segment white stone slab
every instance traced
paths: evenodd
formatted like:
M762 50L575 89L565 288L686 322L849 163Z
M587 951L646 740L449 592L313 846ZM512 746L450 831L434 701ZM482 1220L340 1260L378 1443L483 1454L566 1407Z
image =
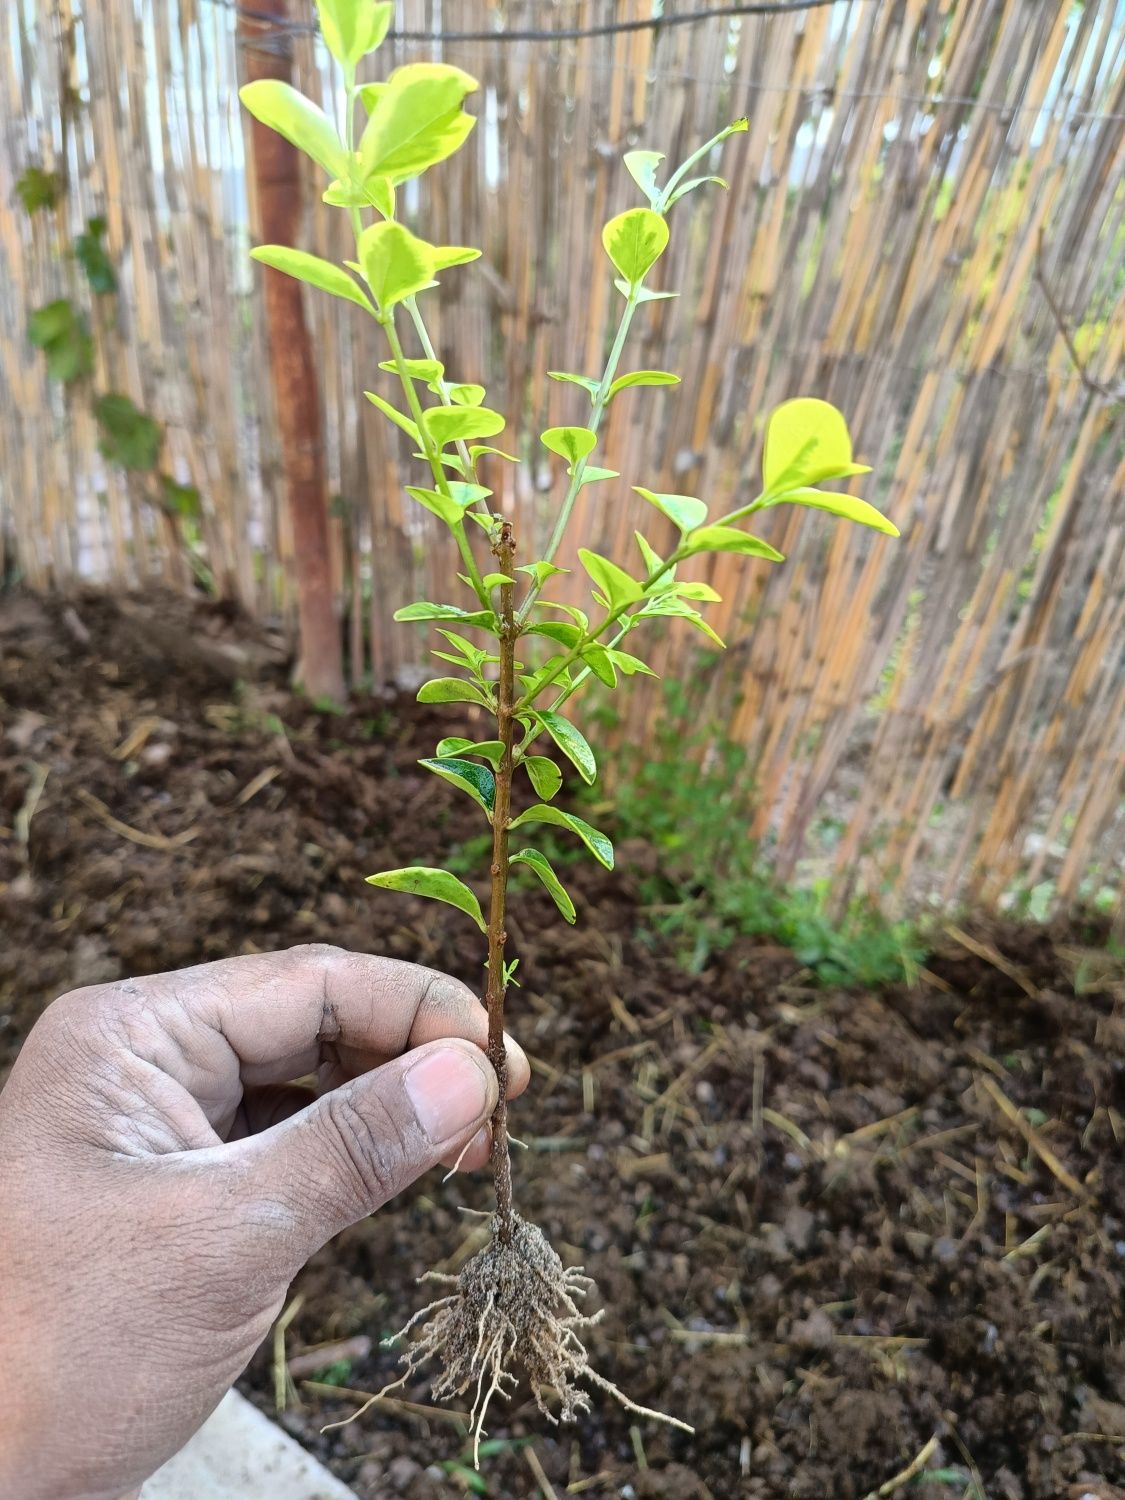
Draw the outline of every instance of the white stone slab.
M354 1492L334 1477L325 1467L237 1392L231 1390L197 1434L142 1487L140 1500L355 1500Z

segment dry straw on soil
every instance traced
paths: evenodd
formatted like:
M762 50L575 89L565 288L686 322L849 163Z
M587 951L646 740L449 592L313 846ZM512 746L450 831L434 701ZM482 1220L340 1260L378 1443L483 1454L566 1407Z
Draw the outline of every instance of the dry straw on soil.
M822 394L848 412L862 456L876 467L864 492L887 509L906 538L894 548L798 513L772 513L766 530L791 561L775 571L716 560L710 579L726 599L715 622L732 649L700 679L706 703L751 749L762 799L755 833L772 835L783 875L817 852L836 873L835 886L996 899L1014 881L1050 881L1072 902L1092 865L1112 884L1125 840L1118 800L1125 757L1125 486L1119 374L1125 334L1120 276L1125 29L1114 1L1030 6L1023 0L858 0L854 4L557 42L448 42L443 52L480 77L483 124L453 170L431 173L425 221L436 238L485 245L484 266L452 279L436 339L460 379L488 378L491 403L540 426L580 418L580 396L547 380L547 369L598 367L610 282L592 274L598 224L634 194L619 155L637 143L676 154L741 112L752 128L723 155L731 185L674 234L666 278L686 294L650 315L633 361L682 373L678 391L629 393L614 406L606 447L623 478L725 501L753 481L760 432L751 416L791 393ZM250 277L233 0L178 0L139 11L124 0L60 0L34 40L14 21L0 42L0 198L10 203L15 174L31 160L58 165L60 88L74 82L86 102L67 114L68 220L104 211L122 276L122 343L103 377L168 422L175 462L205 495L204 535L221 587L261 613L290 608L289 555L257 278ZM0 372L12 398L0 430L0 550L37 585L66 582L80 568L132 583L187 576L163 529L98 461L90 416L78 404L69 423L23 333L28 309L65 290L74 269L54 254L52 224L0 213ZM389 621L404 600L433 596L454 565L435 522L401 496L407 456L354 392L372 383L379 353L350 310L313 299L335 507L335 564L357 672L398 673L422 661L423 641ZM593 4L461 1L459 29L580 26L603 18ZM493 474L528 558L553 499L536 468ZM629 549L636 508L603 485L590 489L575 530L607 553ZM316 94L326 85L304 4L293 0L294 76ZM306 246L339 257L333 218L310 193ZM425 33L436 11L426 0L402 0L400 21ZM658 652L669 666L696 644L674 632ZM433 56L431 43L399 41L389 61ZM815 824L827 808L840 837L827 855ZM613 7L621 20L652 15L646 0Z

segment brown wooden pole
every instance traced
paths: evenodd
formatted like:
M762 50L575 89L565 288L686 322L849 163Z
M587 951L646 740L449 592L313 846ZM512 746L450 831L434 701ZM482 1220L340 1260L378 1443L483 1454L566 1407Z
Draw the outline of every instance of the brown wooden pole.
M297 280L271 268L263 268L272 383L294 545L299 624L299 654L296 677L310 697L342 701L345 696L340 628L333 591L319 386L311 339L304 315L301 285ZM278 134L254 120L251 126L251 147L260 232L265 243L292 245L299 239L303 209L300 153ZM240 10L238 20L246 80L273 79L292 82L292 38L284 29L288 18L287 0L259 0L252 15Z

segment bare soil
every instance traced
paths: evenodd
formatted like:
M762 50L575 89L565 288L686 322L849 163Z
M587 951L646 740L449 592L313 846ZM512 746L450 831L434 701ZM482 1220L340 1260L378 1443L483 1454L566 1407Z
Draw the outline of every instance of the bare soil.
M697 975L683 973L638 894L650 849L631 846L613 877L587 863L567 868L580 922L568 929L544 892L520 892L509 931L523 963L511 1021L536 1062L533 1088L515 1110L517 1207L547 1232L566 1265L584 1264L607 1315L589 1334L590 1361L637 1400L694 1423L696 1436L641 1425L605 1398L577 1427L549 1428L525 1388L492 1414L482 1473L490 1495L860 1500L872 1493L999 1500L1122 1500L1125 1472L1125 981L1095 925L1023 928L968 921L968 944L945 935L915 986L862 993L813 987L788 951L740 939ZM214 608L169 599L41 603L18 595L0 601L0 1079L45 1002L70 986L314 939L409 957L481 981L481 946L459 914L364 887L369 871L408 862L439 862L450 844L479 832L471 805L414 766L451 722L404 700L358 699L346 716L318 714L287 693L279 644ZM438 1500L466 1489L464 1426L431 1411L424 1381L346 1429L318 1432L396 1374L396 1353L378 1345L427 1298L413 1279L431 1267L456 1273L487 1232L460 1207L487 1208L487 1180L431 1177L398 1204L338 1237L297 1280L305 1300L288 1333L289 1354L364 1333L372 1350L327 1374L348 1389L299 1382L300 1403L283 1421L362 1496ZM271 1351L263 1347L242 1384L263 1406L272 1402ZM934 1440L918 1472L881 1491Z

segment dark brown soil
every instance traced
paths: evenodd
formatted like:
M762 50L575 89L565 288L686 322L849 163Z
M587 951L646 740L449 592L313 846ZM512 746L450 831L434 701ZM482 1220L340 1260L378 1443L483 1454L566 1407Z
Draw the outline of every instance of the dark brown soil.
M937 1437L919 1479L904 1480L894 1494L1021 1500L1119 1496L1125 1477L1125 981L1090 931L971 925L972 951L946 936L915 987L868 994L810 988L789 953L741 939L690 977L659 940L627 857L616 876L582 863L567 870L580 922L566 929L544 893L521 893L511 928L525 987L515 993L512 1023L536 1061L533 1088L516 1109L518 1207L549 1234L566 1264L584 1263L608 1312L588 1340L592 1362L634 1398L695 1423L696 1437L632 1423L608 1400L577 1428L548 1428L525 1390L492 1416L493 1438L528 1439L555 1495L856 1500L885 1485ZM314 939L402 955L479 980L482 955L464 919L435 905L372 893L361 877L390 864L440 861L451 843L478 832L471 806L413 765L453 723L402 701L361 701L347 717L316 714L286 694L278 646L204 606L81 598L70 609L17 597L0 603L0 1078L45 1001L70 985ZM305 1301L288 1334L289 1353L358 1333L375 1335L373 1352L329 1374L359 1392L380 1388L397 1357L377 1344L426 1299L412 1279L428 1268L456 1269L481 1240L480 1222L457 1211L489 1204L486 1180L432 1178L394 1207L337 1238L298 1279ZM320 1425L353 1409L353 1398L300 1385L302 1403L284 1421L364 1497L445 1497L463 1493L465 1442L453 1422L390 1406L321 1438ZM487 1448L482 1474L493 1497L547 1495L523 1444ZM263 1405L272 1398L270 1355L261 1350L243 1385ZM47 774L27 833L28 793ZM404 1394L427 1404L423 1383Z

